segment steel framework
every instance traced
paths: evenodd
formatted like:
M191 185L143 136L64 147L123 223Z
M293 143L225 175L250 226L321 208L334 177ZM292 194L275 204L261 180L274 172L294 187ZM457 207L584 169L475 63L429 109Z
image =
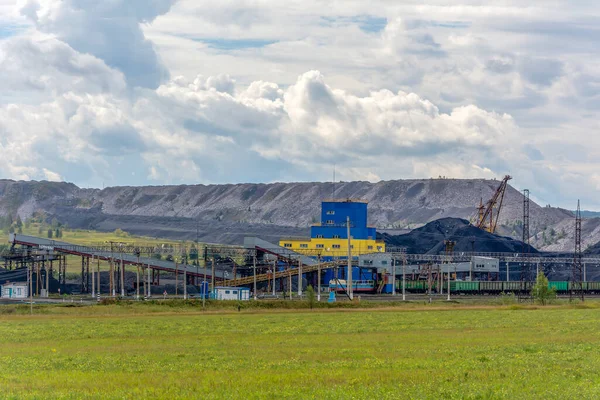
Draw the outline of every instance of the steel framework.
M584 301L583 281L582 250L582 241L581 236L582 220L580 206L580 202L579 199L575 219L575 244L574 261L572 267L572 288L571 296L577 297L582 301Z
M502 207L506 189L509 181L513 177L506 175L499 186L491 199L487 203L485 207L481 203L478 208L479 214L477 227L485 230L491 233L495 233L500 212ZM496 208L496 212L494 212L494 208Z
M535 279L533 269L533 264L527 261L530 255L531 248L530 247L530 191L526 188L523 192L523 221L522 244L522 253L526 260L521 264L520 273L520 281L526 285L530 284Z

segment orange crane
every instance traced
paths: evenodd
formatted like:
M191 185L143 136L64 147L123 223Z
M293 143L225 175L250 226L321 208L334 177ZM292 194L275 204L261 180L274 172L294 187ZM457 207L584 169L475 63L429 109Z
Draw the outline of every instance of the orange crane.
M478 208L478 220L477 227L491 233L495 233L499 216L501 210L506 189L508 185L508 181L512 179L512 176L506 175L499 186L491 199L484 206L481 198Z

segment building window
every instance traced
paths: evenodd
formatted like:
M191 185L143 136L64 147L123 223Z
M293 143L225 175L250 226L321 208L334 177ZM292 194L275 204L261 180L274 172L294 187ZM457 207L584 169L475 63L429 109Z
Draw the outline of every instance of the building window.
M328 215L335 215L335 211L331 210L330 210L325 213Z
M300 248L308 248L308 244L304 243L302 243L301 245L300 243Z
M231 291L227 290L226 289L225 294L230 294L230 292Z
M236 289L235 291L231 292L234 294L237 294L238 293Z
M350 249L354 249L354 245L349 246L352 248Z
M368 250L373 250L373 246L368 246Z
M323 235L322 234L318 234L317 236L316 234L316 238L322 239L323 237Z
M333 235L333 239L338 239L341 237L338 235Z
M286 243L285 242L284 247L289 248L293 247L292 246L292 244L290 243Z
M389 263L385 260L383 260L382 262L381 260L381 265L386 265Z
M338 244L335 244L331 246L335 249L339 249L342 247Z
M328 225L334 225L334 220L327 220L326 223Z
M317 244L316 247L317 249L321 249L325 247L324 246L323 244Z
M380 253L382 250L382 246L378 246L377 249Z

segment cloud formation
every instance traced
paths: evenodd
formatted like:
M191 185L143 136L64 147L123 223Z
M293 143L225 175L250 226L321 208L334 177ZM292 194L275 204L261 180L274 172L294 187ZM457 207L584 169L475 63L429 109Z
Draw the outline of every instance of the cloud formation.
M167 13L176 0L111 0L105 1L83 0L29 0L21 9L21 13L35 23L38 30L53 35L79 52L91 54L124 73L129 85L154 88L170 75L163 65L151 42L146 39L139 24L150 24L157 16Z
M517 187L527 187L545 202L569 206L577 196L600 208L595 196L600 142L595 136L600 96L597 23L598 6L589 2L530 2L526 5L515 0L488 4L467 0L403 3L348 1L323 7L319 2L228 1L154 0L23 0L9 8L0 0L0 148L6 156L0 163L0 172L6 177L24 179L65 179L87 187L108 184L216 183L250 181L328 180L334 163L341 179L388 179L437 176L468 177L497 177L511 172Z

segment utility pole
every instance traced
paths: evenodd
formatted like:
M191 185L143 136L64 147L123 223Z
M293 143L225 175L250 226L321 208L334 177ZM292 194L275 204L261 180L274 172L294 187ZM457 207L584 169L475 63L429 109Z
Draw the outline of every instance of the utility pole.
M137 263L136 282L136 300L139 300L140 296L140 289L139 291L140 285L140 253L138 249L136 256L137 254Z
M33 314L33 308L32 304L33 304L32 298L33 294L32 285L32 270L33 266L32 265L28 265L28 271L27 269L28 275L29 292L30 308L30 314Z
M121 276L121 296L124 297L125 297L125 286L124 275L125 277L124 270L123 251L123 247L122 249L123 244L121 243L119 244L120 248L120 254L121 262L120 260Z
M522 254L524 257L528 258L530 254L530 191L526 188L523 192L523 218L522 247L523 245ZM531 285L533 281L535 281L537 277L532 276L532 264L526 261L521 266L521 275L520 279L524 287Z
M450 279L450 265L448 262L447 267L447 301L450 301L451 299L451 293L450 286L451 288Z
M187 266L184 266L184 280L183 278L184 284L184 300L187 300Z
M276 280L275 276L277 267L277 259L276 257L273 263L273 284L272 293L275 298L276 295Z
M175 262L175 296L179 295L178 294L178 264L176 260Z
M395 296L396 294L396 286L395 288L396 280L396 261L395 257L392 256L392 281L393 287L392 296Z
M291 301L292 299L292 271L291 266L289 261L288 260L287 264L289 280L289 297Z
M406 301L406 291L405 293L406 285L406 278L405 280L406 274L406 268L405 270L406 264L406 256L407 255L403 254L402 264L403 270L402 293L402 300L405 301Z
M95 275L93 271L94 255L92 255L92 264L91 279L92 292L91 294L93 299L95 296L95 279L94 275Z
M455 241L447 240L445 242L446 262L448 278L447 279L447 301L451 301L450 278L450 260L456 243Z
M352 267L351 241L350 216L347 216L347 237L348 245L347 243L348 249L348 266L347 281L346 279L347 285L348 295L350 300L353 300L353 296Z
M46 280L45 284L46 294L46 298L50 297L49 296L49 279L50 275L49 272L48 263L45 262L44 264L44 268L46 273ZM88 261L89 263L89 258ZM89 268L89 265L88 266Z
M318 279L318 283L317 281L318 288L317 301L320 302L321 298L321 256L319 253L318 258L317 273Z
M97 261L97 272L98 276L97 283L97 293L98 299L100 299L101 291L101 284L100 265L100 259L98 256Z
M257 298L257 286L256 267L256 250L254 250L253 261L253 287L254 299L256 302Z
M150 263L148 263L147 268L147 297L150 298L151 296L151 283L152 285L151 278L151 272Z
M301 256L299 256L298 265L298 295L301 299L302 293L302 265Z
M575 252L574 261L572 269L572 273L573 291L576 296L580 298L581 301L584 301L583 283L582 250L582 220L580 206L580 202L578 201L575 224Z
M109 270L110 268L109 277L109 282L110 290L112 297L116 296L115 290L114 267L114 259L111 255L111 258L109 264Z
M211 283L212 290L214 293L215 287L215 257L213 256L212 260Z

